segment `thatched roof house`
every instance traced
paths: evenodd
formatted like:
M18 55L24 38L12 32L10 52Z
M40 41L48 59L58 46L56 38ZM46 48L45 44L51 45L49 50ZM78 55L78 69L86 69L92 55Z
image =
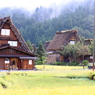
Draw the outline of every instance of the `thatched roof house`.
M19 31L14 25L11 20L10 17L5 17L1 19L0 20L0 29L2 29L5 25L6 24L7 25L8 23L9 27L7 26L6 25L6 29L8 28L12 29L11 30L14 34L21 45L20 47L19 45L19 49L23 50L27 52L31 52L30 51L23 38Z
M61 50L62 46L66 46L69 42L71 44L75 44L75 42L80 41L80 39L78 35L78 31L73 29L74 30L69 30L58 32L56 32L56 34L54 38L53 37L53 41L52 39L51 41L46 43L46 48L47 46L46 50L48 51L47 54L48 54L47 61L45 62L49 63L53 63L57 61L64 62L68 62L69 60L66 56L66 58L59 53L55 51L57 50Z
M0 20L0 69L9 69L11 67L13 69L33 69L34 67L34 60L37 59L35 56L30 50L24 40L17 28L15 27L10 18L11 17L5 17L1 19Z
M52 41L50 43L48 47L47 46L47 50L60 50L61 48L61 46L65 46L69 43L75 44L74 43L74 41L79 41L80 39L77 33L79 31L72 29L74 30L69 30L58 32L56 32L56 34Z
M45 51L49 45L51 41L46 41L44 45L44 46Z

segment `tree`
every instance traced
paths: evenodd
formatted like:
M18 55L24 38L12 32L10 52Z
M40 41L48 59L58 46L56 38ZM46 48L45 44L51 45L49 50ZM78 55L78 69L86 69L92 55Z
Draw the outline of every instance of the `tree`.
M64 56L69 58L70 63L73 61L75 61L75 63L78 56L77 52L78 54L78 50L79 44L72 45L68 44L67 46L61 46L63 47L62 50L58 51L63 55L64 55Z
M88 45L84 45L85 39L85 37L81 37L81 44L80 44L78 52L80 56L82 55L83 56L82 60L84 61L84 57L85 55L89 55L90 54L90 50Z
M84 62L84 57L85 55L89 55L90 54L90 50L88 46L86 44L85 46L83 45L81 46L80 46L78 51L79 55L83 57L82 59Z
M31 51L33 50L33 47L30 41L31 40L27 40L27 42L26 42L28 46Z
M36 52L36 53L38 56L41 62L42 60L43 62L43 56L45 55L45 51L41 42L40 41L39 46Z
M68 44L67 46L63 46L62 50L59 51L61 54L67 57L68 57L70 62L75 61L77 64L78 62L78 60L79 56L83 56L82 59L83 57L82 61L84 61L84 56L90 54L90 51L89 47L84 45L82 41L81 43L79 42L75 43L77 44L72 45Z
M94 46L95 43L94 42L94 40L90 42L92 43L89 45L90 52L93 56L94 53L95 56L95 50L94 52L95 48L95 44Z

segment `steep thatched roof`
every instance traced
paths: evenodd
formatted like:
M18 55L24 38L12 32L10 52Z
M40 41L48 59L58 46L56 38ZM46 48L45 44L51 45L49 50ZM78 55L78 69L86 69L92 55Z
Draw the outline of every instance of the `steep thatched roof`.
M46 41L44 45L44 49L46 50L46 49L49 45L51 41Z
M5 17L1 19L0 20L0 29L2 29L3 25L6 23L8 23L12 31L18 40L18 42L22 45L18 48L27 52L30 52L30 50L24 40L17 28L15 27L10 18L11 17Z
M80 40L78 35L77 32L79 31L75 30L67 30L65 31L57 32L55 36L47 48L47 50L58 50L62 48L60 47L64 45L65 47L69 42L71 38L75 35L76 37L76 41Z

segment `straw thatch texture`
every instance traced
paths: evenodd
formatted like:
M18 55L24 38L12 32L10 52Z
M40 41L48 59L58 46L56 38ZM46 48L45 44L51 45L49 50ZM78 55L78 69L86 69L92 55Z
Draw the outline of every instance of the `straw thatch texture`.
M44 45L44 49L46 50L46 49L49 45L51 41L46 41Z
M58 50L62 48L60 47L64 45L65 46L69 43L70 39L74 36L76 37L76 41L79 41L79 36L77 34L77 30L69 30L65 31L57 32L55 36L47 48L47 50Z

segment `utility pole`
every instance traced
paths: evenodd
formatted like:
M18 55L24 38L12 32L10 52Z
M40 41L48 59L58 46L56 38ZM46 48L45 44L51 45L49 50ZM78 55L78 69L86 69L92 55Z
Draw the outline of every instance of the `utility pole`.
M95 62L95 0L94 1L94 35L93 42L94 40L93 47L93 72L95 68L94 64Z

